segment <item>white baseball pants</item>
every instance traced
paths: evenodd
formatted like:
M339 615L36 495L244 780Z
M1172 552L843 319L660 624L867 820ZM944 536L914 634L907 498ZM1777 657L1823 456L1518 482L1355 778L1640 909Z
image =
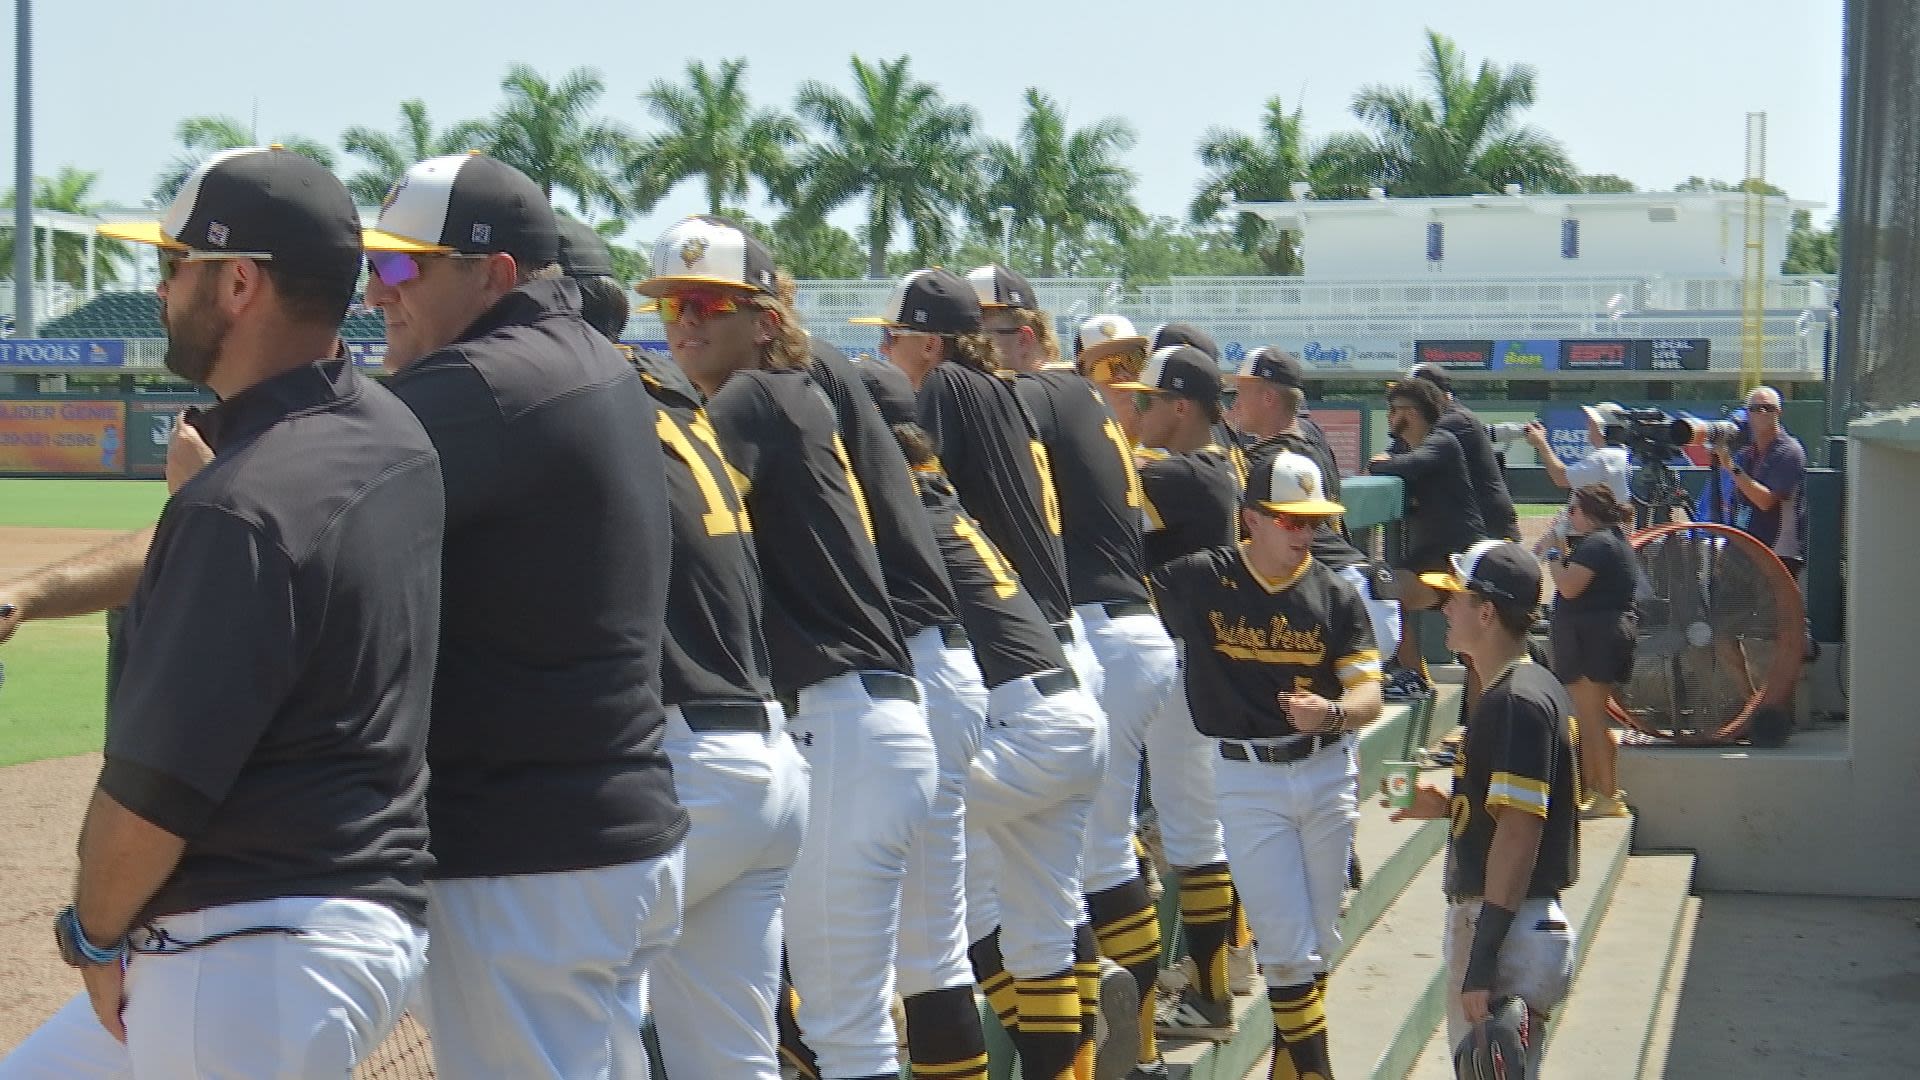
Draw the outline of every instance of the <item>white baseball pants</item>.
M807 767L787 737L784 713L778 704L765 703L769 732L693 731L679 705L668 707L664 747L671 761L678 798L689 814L682 928L679 941L660 958L649 979L656 1032L667 1075L679 1077L734 1076L756 1080L778 1080L776 1012L780 983L784 891L805 832L808 803Z
M1330 970L1340 942L1338 925L1358 809L1355 739L1349 737L1291 764L1219 759L1215 773L1229 865L1258 947L1258 958L1269 987L1294 987Z
M1184 868L1206 866L1227 860L1227 855L1215 789L1216 742L1196 730L1182 679L1167 698L1162 712L1147 725L1144 746L1148 765L1150 801L1157 817L1164 853L1170 866Z
M934 990L973 985L974 977L968 955L964 877L967 854L965 843L965 789L968 773L984 734L988 694L970 648L947 648L939 628L927 628L907 641L922 690L939 770L931 814L913 833L906 864L896 965L897 992L903 999Z
M647 1059L639 1029L648 973L680 933L685 859L683 846L663 856L600 868L550 873L430 881L428 918L431 941L420 1016L433 1038L438 1076L445 1080L511 1076L528 1080L606 1080L646 1075Z
M1081 860L1087 818L1106 763L1105 725L1090 696L1076 688L1045 695L1030 677L995 686L989 692L988 731L968 779L966 882L969 938L979 940L999 925L1005 970L1016 979L1052 976L1072 966L1074 929L1083 919Z
M1366 608L1381 657L1391 657L1397 648L1401 634L1401 609L1397 600L1383 600L1374 596L1373 583L1363 567L1356 565L1339 569L1336 573L1355 587Z
M1520 904L1497 959L1492 991L1495 998L1511 995L1523 998L1531 1012L1549 1016L1565 1000L1573 977L1574 933L1558 900L1531 897ZM1443 930L1443 951L1447 959L1446 1012L1449 1045L1457 1046L1470 1030L1458 1001L1482 900L1449 902ZM1531 1043L1528 1076L1537 1078L1544 1038L1536 1031Z
M134 954L126 970L125 1044L103 1029L85 992L73 998L0 1063L0 1076L12 1080L74 1080L78 1078L193 1077L208 1080L255 1080L266 1077L340 1080L375 1049L399 1021L425 964L427 933L385 905L353 899L297 897L229 904L157 919L155 924L177 939L197 939L252 926L295 926L307 931L302 936L270 935L240 937L174 955Z
M1099 703L1108 723L1109 751L1107 766L1090 813L1084 859L1083 890L1089 895L1116 887L1139 875L1133 840L1140 780L1140 767L1147 731L1178 686L1178 652L1157 616L1150 612L1111 619L1100 604L1078 607L1092 647L1104 671L1104 687Z
M880 695L870 691L860 673L847 673L801 689L792 729L799 751L811 769L808 832L788 881L786 955L799 1000L795 1018L826 1079L898 1073L896 1032L891 1013L904 870L915 833L931 814L937 781L936 751L920 701L887 696L904 678L893 673L872 677Z

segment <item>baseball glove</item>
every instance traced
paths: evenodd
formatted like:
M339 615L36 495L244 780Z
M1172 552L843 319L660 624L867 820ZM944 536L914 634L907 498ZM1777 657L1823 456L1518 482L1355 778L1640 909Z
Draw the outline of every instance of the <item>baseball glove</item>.
M1457 1080L1527 1080L1528 1042L1530 1036L1527 1006L1521 998L1509 996L1496 1001L1492 1006L1490 1018L1474 1025L1469 1034L1462 1039L1455 1052L1454 1065Z

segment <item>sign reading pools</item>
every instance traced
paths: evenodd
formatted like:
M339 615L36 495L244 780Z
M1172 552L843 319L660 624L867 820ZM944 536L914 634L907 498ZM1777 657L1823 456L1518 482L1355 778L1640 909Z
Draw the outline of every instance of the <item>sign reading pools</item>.
M46 369L119 368L125 363L125 342L117 339L0 339L0 367L22 367Z

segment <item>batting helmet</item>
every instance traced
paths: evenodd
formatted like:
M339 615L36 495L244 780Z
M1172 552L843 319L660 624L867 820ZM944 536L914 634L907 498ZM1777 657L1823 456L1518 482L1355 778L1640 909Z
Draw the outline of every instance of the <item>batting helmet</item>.
M1488 1020L1477 1023L1455 1049L1454 1066L1457 1080L1529 1080L1527 1049L1530 1036L1528 1012L1525 1002L1517 997L1507 997L1494 1002Z

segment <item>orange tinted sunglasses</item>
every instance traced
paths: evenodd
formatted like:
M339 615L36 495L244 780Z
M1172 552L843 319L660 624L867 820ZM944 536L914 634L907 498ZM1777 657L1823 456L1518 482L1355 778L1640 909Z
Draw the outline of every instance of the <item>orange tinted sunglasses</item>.
M733 296L715 291L694 290L660 297L657 302L659 316L664 325L677 323L687 316L692 316L704 321L716 316L736 313L741 310L741 302Z

